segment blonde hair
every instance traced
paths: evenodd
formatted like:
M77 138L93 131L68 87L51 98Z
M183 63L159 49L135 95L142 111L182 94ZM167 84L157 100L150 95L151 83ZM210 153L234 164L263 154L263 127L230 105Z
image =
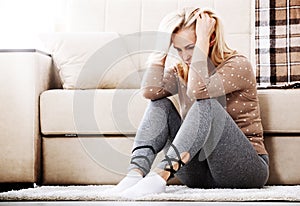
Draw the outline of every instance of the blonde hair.
M236 54L236 51L228 47L224 39L224 35L223 26L221 21L219 17L213 11L209 9L192 8L184 8L175 12L171 13L164 18L161 22L159 26L160 30L165 30L169 32L174 33L186 28L195 27L197 18L200 13L207 13L210 17L214 18L216 22L215 25L215 42L212 48L209 56L213 64L216 66L218 65L226 59L235 54ZM188 66L181 62L178 66L178 71L180 76L187 82L188 70Z

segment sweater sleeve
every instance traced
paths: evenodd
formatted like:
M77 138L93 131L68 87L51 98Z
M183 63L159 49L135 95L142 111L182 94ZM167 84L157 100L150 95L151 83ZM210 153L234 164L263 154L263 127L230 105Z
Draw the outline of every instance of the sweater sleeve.
M255 82L255 78L252 67L249 61L243 56L239 55L230 58L218 68L217 68L215 73L206 78L201 75L203 73L202 69L207 69L205 64L198 63L194 68L189 70L189 77L188 84L187 93L190 98L201 99L213 98L225 95L231 93L235 91L242 90L247 88L252 87Z
M158 63L152 63L150 67L148 67L144 76L142 86L143 94L145 98L149 99L154 100L170 96L175 94L178 92L177 83L177 77L175 67L166 68L165 69L164 64Z

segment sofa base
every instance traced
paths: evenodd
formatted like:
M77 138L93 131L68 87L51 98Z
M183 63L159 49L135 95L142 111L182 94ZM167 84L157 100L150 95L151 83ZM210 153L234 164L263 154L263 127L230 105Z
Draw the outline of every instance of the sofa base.
M133 138L119 137L102 138L98 137L86 137L82 138L64 137L43 137L43 184L116 184L123 178L126 173L130 158L131 149L132 149ZM298 145L300 145L300 136L266 136L265 141L267 149L270 155L270 177L267 184L272 185L272 184L293 185L300 184L300 178L299 173L300 169L300 165L299 161L300 157ZM159 155L157 159L154 163L154 167L163 156ZM176 181L171 184L180 182Z
M133 141L133 137L112 137L108 138L94 137L86 137L78 138L66 137L62 138L50 137L43 137L43 184L116 184L125 176L129 164ZM154 167L163 157L159 154L154 163Z
M266 148L269 154L270 162L270 174L268 184L279 184L292 185L296 185L300 184L300 177L299 173L300 169L300 160L299 162L300 156L299 150L300 140L300 136L292 136L276 135L278 136L265 135L265 142Z
M131 141L127 138L73 138L69 137L65 138L56 138L52 137L50 138L43 138L43 184L114 184L121 180L126 171L126 166L129 162L129 154L124 151L131 151ZM109 153L114 153L121 157L123 157L118 160Z

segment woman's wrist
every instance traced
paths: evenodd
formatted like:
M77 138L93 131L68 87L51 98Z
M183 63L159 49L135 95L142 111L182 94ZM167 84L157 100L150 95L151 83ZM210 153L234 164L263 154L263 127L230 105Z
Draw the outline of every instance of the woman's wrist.
M201 51L199 52L202 52L206 57L208 56L209 46L209 40L204 38L200 39L199 40L197 39L195 46L197 47L195 48Z
M151 66L160 66L164 67L167 56L168 55L162 52L155 52L153 53L148 57L148 61L147 63L148 67Z

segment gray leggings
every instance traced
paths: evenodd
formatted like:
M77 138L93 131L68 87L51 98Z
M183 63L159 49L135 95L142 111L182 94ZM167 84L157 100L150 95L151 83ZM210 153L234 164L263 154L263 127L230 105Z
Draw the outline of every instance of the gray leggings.
M269 176L268 159L268 155L258 155L249 141L230 116L217 100L213 99L199 100L195 101L183 122L181 118L173 104L167 97L162 99L156 100L150 102L137 132L134 142L131 163L128 170L136 168L141 169L146 174L149 172L155 157L157 153L164 149L166 159L158 164L158 168L165 169L170 167L170 159L172 163L180 159L179 155L183 152L189 152L190 156L189 161L176 172L176 176L181 182L189 187L196 188L258 188L264 186Z

